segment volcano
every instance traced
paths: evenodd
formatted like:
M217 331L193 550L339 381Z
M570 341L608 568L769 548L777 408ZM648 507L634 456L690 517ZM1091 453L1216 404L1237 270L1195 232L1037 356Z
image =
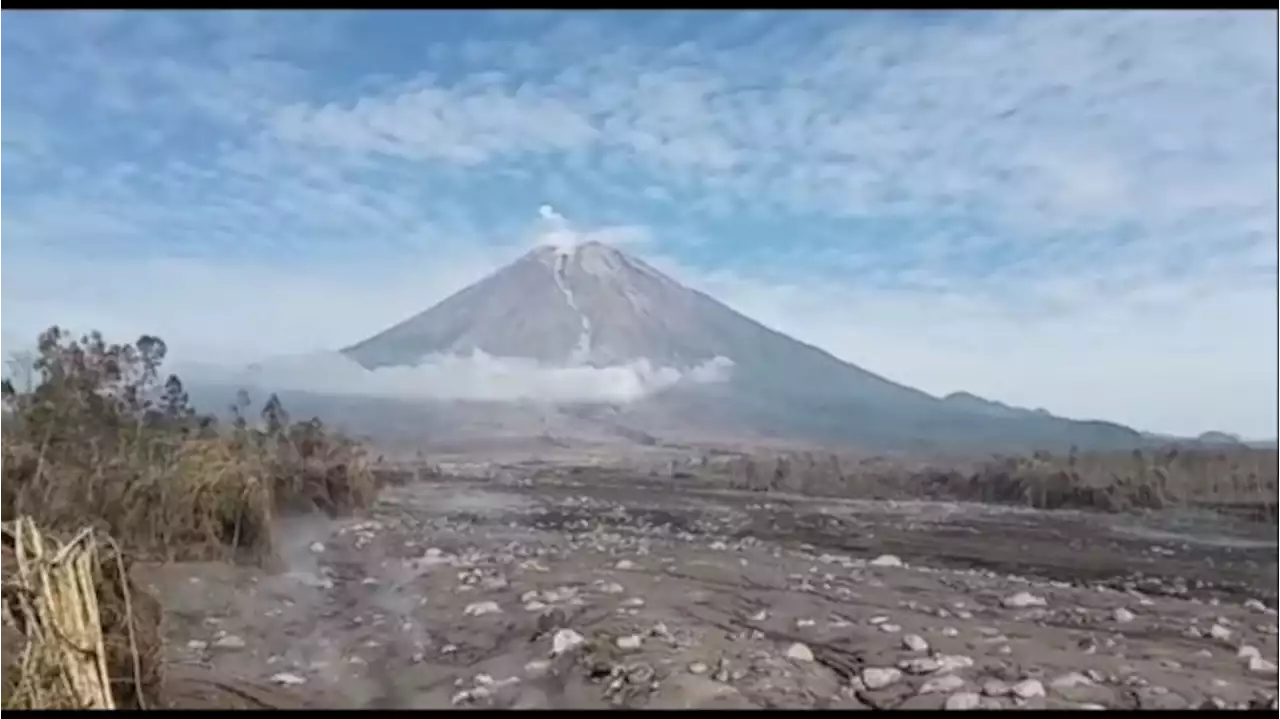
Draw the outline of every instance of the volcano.
M671 383L642 398L624 403L582 403L566 410L580 420L608 422L620 430L651 435L745 436L846 443L885 448L1019 447L1058 448L1072 445L1101 448L1141 446L1140 433L1109 422L1070 420L1035 411L992 412L988 403L945 400L894 382L760 324L707 295L683 285L634 256L598 241L566 246L544 245L425 311L341 351L367 370L414 366L430 357L476 354L533 361L543 366L608 368L622 366L657 368L697 380Z

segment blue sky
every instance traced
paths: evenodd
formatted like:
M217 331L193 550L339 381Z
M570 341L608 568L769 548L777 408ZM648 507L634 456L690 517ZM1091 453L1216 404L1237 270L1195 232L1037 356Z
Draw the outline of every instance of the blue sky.
M608 12L150 13L3 12L3 331L7 348L53 322L127 338L157 332L180 354L226 361L345 345L424 308L538 242L538 207L549 203L583 234L616 242L751 316L891 378L940 394L959 389L1072 416L1112 418L1157 431L1196 432L1210 428L1274 437L1277 409L1277 29L1275 12L833 13Z

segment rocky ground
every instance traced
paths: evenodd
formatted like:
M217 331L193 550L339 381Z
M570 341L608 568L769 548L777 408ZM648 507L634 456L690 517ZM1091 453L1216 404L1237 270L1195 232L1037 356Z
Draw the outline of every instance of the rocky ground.
M536 481L515 472L497 480L434 479L387 490L372 512L345 521L298 520L282 528L283 566L273 573L208 563L146 568L143 575L170 611L166 630L175 678L190 670L220 677L224 695L246 707L287 703L329 707L674 708L1100 708L1273 707L1277 691L1277 555L1275 527L1228 528L1203 520L1143 520L938 503L875 503L730 492L653 479L594 479L581 473ZM199 706L199 696L176 698L178 705Z

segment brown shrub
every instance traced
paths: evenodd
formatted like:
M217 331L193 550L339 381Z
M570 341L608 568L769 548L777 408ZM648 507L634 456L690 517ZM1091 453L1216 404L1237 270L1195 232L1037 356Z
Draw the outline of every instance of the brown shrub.
M112 551L98 552L92 582L102 629L105 661L117 707L155 706L161 693L160 650L160 606L133 584L128 569L128 558L156 560L225 559L261 563L273 556L272 515L278 511L323 511L334 514L367 505L375 496L376 482L362 447L325 430L318 420L291 424L274 395L263 409L263 428L250 429L241 417L230 430L219 428L211 418L199 417L189 406L180 380L171 374L162 384L159 371L167 349L161 339L145 336L132 345L107 344L97 332L75 340L56 327L43 333L22 389L5 379L0 474L0 512L6 522L23 518L51 536L103 537ZM33 603L18 607L33 588L10 584L11 552L5 552L4 658L27 657L23 648L48 644ZM4 663L5 696L30 676L68 687L58 663L45 661L33 675L30 664ZM74 692L28 692L22 683L28 705L50 707L75 702ZM243 393L236 408L249 405Z
M756 491L782 491L816 495L881 499L933 499L1021 505L1041 509L1077 509L1118 512L1183 508L1210 509L1257 521L1276 521L1277 493L1277 450L1237 447L1229 449L1180 446L1145 451L1094 453L1072 452L1064 455L1000 456L936 464L899 458L874 457L857 459L809 453L745 456L717 463L704 462L699 472L716 476L731 487Z
M135 555L161 559L234 559L260 562L272 554L271 518L274 511L324 511L336 515L371 503L377 485L363 448L326 430L318 419L292 424L274 394L264 406L262 428L251 429L241 417L230 430L221 430L211 418L198 417L189 406L179 377L158 381L167 347L157 338L144 336L134 345L109 345L96 333L75 340L55 326L41 336L31 384L20 392L6 381L2 484L0 491L3 517L32 516L42 528L73 532L87 523L103 529ZM242 392L236 410L248 405L248 397Z

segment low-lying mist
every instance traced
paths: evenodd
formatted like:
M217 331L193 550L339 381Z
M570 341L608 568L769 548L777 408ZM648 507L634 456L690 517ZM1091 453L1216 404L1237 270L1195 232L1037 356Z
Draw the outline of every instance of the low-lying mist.
M726 381L732 373L733 361L719 356L689 368L658 367L644 359L607 367L576 366L562 367L548 366L529 359L496 357L477 351L467 356L441 355L426 357L418 366L367 369L337 351L276 357L245 368L196 363L175 364L173 371L188 382L237 386L253 392L304 392L320 394L435 401L525 401L560 403L629 403L682 383L699 384Z

